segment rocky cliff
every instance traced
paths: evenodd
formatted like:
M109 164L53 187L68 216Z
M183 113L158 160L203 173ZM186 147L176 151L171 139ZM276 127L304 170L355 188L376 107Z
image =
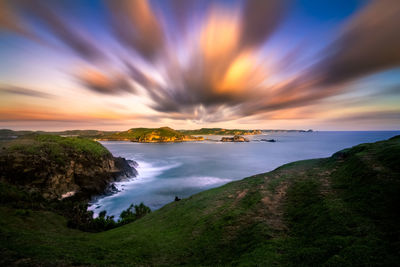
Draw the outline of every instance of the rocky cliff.
M132 177L136 175L135 162L126 160L122 158L113 157L111 153L99 143L87 139L75 138L65 138L57 136L36 135L12 141L8 145L4 147L0 153L0 179L9 183L17 185L29 190L38 192L44 197L48 199L60 199L75 195L85 198L105 192L110 187L110 183L128 177Z

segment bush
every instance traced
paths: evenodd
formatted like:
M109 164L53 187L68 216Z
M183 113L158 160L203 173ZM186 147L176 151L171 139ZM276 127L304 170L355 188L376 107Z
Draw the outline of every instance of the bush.
M98 218L93 218L93 212L87 210L87 204L83 203L77 203L72 209L68 216L70 219L67 225L71 228L75 228L79 229L83 231L92 232L99 232L108 230L130 223L139 219L151 212L150 208L141 203L139 205L135 205L131 204L126 210L122 211L120 215L120 219L117 221L114 220L114 216L107 216L107 212L104 210L100 212Z
M129 223L141 218L142 217L151 212L151 209L143 204L143 203L138 204L140 205L135 205L131 204L128 209L125 210L121 212L120 217L119 221L117 222L121 225ZM133 213L133 208L136 211L134 212Z

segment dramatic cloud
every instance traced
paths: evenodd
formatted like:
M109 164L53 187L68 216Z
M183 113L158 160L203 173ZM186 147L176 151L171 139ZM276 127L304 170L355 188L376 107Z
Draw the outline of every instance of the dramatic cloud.
M159 60L164 66L163 76L167 83L160 84L131 66L130 70L135 69L133 78L146 88L150 97L154 101L153 108L162 112L180 112L187 115L187 119L210 120L219 120L234 119L238 116L248 116L259 113L307 105L314 102L343 92L343 83L361 76L399 65L399 35L395 33L400 27L400 8L393 0L384 0L373 2L344 25L338 37L326 50L323 57L307 70L294 75L290 78L271 85L264 85L270 75L269 71L257 58L259 46L272 34L283 17L285 4L281 1L246 1L242 12L234 7L227 9L216 4L207 8L199 30L198 42L193 44L192 40L182 41L195 45L189 51L188 63L183 66L175 56L175 51L171 47L167 56ZM300 57L302 51L297 51L290 58ZM377 38L371 38L370 32L376 32ZM183 18L188 18L188 10L185 9Z
M217 3L211 3L205 7L203 17L199 23L197 37L185 32L186 27L182 25L178 28L182 30L181 43L177 45L184 50L181 57L177 52L174 45L163 42L165 34L160 33L161 21L155 22L153 12L145 12L146 23L131 22L131 27L118 27L119 30L127 28L131 30L138 28L148 33L153 33L151 43L157 47L147 45L148 51L142 50L135 42L131 43L134 48L145 57L157 55L155 70L162 76L162 80L157 80L132 62L125 62L131 76L134 80L147 90L147 94L153 101L152 107L157 111L173 113L178 112L186 114L187 119L211 120L218 119L219 115L211 115L216 112L223 113L229 112L226 107L232 107L260 96L260 85L266 78L268 73L261 62L257 63L257 51L263 43L273 32L283 17L284 9L283 1L262 1L254 0L245 2L242 13L238 4L229 8ZM193 17L195 9L187 9L197 5L189 0L178 12L176 24L189 24L189 18ZM132 10L127 8L118 10L113 8L112 16L122 19L127 15L121 10ZM144 35L143 42L148 39Z
M398 0L376 0L371 2L368 6L353 18L344 28L340 36L326 51L329 55L319 63L315 69L323 70L321 83L326 84L336 84L368 74L400 65L400 36L399 32L400 26L400 5Z
M264 96L252 102L243 102L239 110L244 116L269 111L308 105L322 99L342 93L346 89L344 83L363 76L400 65L400 36L397 31L400 27L400 7L396 0L374 0L346 23L336 40L324 50L324 56L315 64L292 80L277 84L270 88L266 88ZM297 57L292 54L290 58Z
M32 1L16 0L17 5L7 5L10 1L1 2L0 27L27 36L32 36L32 31L20 14L22 10L41 23L56 37L82 59L85 68L77 66L68 73L73 73L72 78L79 85L98 94L117 95L125 92L147 97L148 106L160 113L160 117L166 117L177 120L189 120L201 122L212 122L238 119L244 116L257 116L264 113L273 113L275 118L282 117L273 112L306 106L345 92L347 83L360 77L400 65L400 6L397 0L373 0L345 23L332 43L318 55L309 60L313 65L297 67L306 49L300 46L292 50L275 65L263 52L268 45L268 41L284 20L291 0L252 0L232 2L221 1L172 0L167 3L163 1L133 0L104 1L104 21L109 27L104 29L117 45L110 48L106 44L98 43L90 33L69 23L56 1ZM114 52L113 62L102 51Z

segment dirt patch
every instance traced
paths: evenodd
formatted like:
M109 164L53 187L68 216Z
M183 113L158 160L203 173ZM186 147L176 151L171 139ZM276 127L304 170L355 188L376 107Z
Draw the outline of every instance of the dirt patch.
M248 189L246 189L242 191L238 193L238 194L236 198L238 200L239 200L246 196L246 195L248 191Z
M327 171L322 171L318 172L319 176L320 176L319 180L321 184L320 194L325 195L325 196L331 193L332 192L331 183L331 177L330 177L332 172L325 170Z
M264 209L266 209L265 218L268 224L272 229L280 231L287 229L283 221L283 217L284 213L283 208L283 203L289 184L283 181L276 189L274 194L269 194L263 197L261 201L264 205Z
M265 196L267 197L262 198L261 202L262 201L264 205L268 205L266 206L272 205L273 201L271 200L270 196Z

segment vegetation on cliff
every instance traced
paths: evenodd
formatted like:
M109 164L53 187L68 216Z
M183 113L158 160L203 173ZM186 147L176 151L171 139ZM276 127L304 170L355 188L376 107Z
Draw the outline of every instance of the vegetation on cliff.
M108 231L97 233L87 233L67 228L65 218L49 211L27 209L22 211L2 204L0 208L0 265L16 264L35 265L57 264L62 265L184 265L303 266L396 266L400 260L400 214L398 206L400 199L400 136L388 140L371 144L364 144L338 152L329 158L301 161L285 165L271 172L257 175L194 195L189 198L173 202L135 222Z
M253 135L259 134L263 133L259 130L253 130L233 129L213 128L200 128L202 129L188 130L181 130L182 133L192 135Z
M100 137L101 140L120 140L136 142L142 142L146 143L157 142L171 142L194 141L204 140L202 137L196 137L185 134L168 127L162 127L160 128L133 128L127 131L119 132L113 134L107 135Z

